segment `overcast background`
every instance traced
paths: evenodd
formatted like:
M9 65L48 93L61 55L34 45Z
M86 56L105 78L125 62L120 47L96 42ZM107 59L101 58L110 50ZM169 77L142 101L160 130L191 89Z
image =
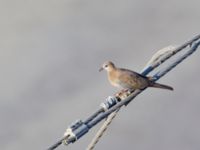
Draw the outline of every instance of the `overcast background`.
M170 0L166 1L154 0L50 0L0 0L0 121L0 146L2 150L44 150L60 138L69 124L77 119L84 119L97 109L99 105L106 97L114 93L118 90L109 85L105 72L98 73L98 69L105 60L112 60L118 66L131 69L139 72L152 55L159 49L172 44L181 44L199 33L200 21L200 2L195 0L186 1L180 0ZM136 98L129 106L122 110L96 147L96 150L114 150L118 149L151 150L200 150L200 144L200 108L199 76L200 70L199 65L200 49L196 53L159 81L172 86L176 90L173 92L155 89L149 89ZM68 147L60 146L57 150L81 150L86 148L98 128L95 128L81 139Z

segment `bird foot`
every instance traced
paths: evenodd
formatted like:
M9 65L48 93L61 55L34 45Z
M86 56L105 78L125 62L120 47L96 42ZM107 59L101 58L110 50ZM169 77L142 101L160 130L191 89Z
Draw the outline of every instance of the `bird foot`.
M122 89L122 90L116 93L115 96L121 98L119 99L124 99L130 95L134 90L130 89Z

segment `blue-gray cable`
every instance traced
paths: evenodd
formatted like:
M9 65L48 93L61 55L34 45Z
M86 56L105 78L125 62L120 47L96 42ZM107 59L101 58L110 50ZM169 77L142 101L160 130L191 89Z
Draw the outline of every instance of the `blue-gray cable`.
M46 150L53 150L63 143L63 141L67 144L73 143L88 132L89 130L101 121L106 118L113 112L132 101L138 94L145 90L145 89L142 90L136 90L132 93L126 98L122 101L116 97L114 96L109 96L106 100L105 102L100 105L100 109L98 110L84 121L79 120L75 122L70 126L68 128L66 132L67 134L54 144ZM183 50L189 46L190 46L189 50L182 55L176 58L176 60L163 69L159 70L158 72L153 75L153 80L156 81L158 80L167 73L174 68L185 59L197 50L197 49L200 44L200 35L197 35L197 36L190 40L185 43L174 50L173 53L166 55L166 57L163 57L160 61L153 64L147 67L142 73L143 75L147 75L148 74L167 60L182 50Z

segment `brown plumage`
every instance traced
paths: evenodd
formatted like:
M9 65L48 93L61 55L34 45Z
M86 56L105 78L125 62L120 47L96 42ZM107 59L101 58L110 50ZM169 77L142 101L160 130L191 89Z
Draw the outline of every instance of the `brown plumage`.
M113 86L125 89L135 90L136 89L143 89L147 87L151 87L160 88L164 89L173 90L173 88L167 85L163 85L163 84L156 83L149 78L138 73L130 70L121 68L117 68L112 62L108 61L103 64L99 71L104 70L106 70L108 75L108 78L110 82Z

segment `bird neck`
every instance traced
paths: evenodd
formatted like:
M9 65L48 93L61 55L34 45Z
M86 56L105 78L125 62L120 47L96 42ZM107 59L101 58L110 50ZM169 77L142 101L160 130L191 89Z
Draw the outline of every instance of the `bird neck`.
M107 71L108 75L109 74L116 72L117 68L114 66L112 67L110 67Z

